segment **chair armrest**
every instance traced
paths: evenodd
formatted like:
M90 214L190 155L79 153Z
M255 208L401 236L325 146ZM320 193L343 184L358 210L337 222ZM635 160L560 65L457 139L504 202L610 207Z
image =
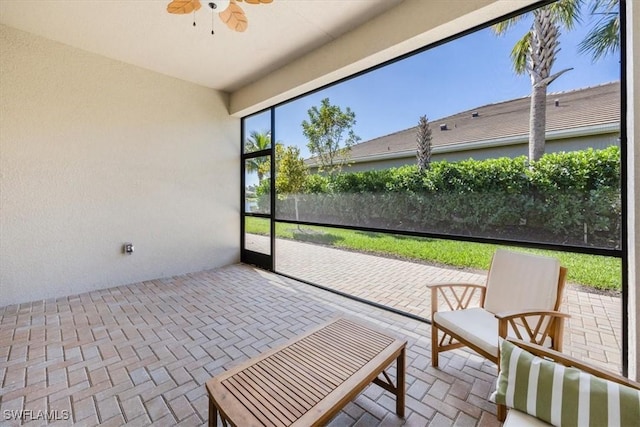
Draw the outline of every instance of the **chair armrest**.
M426 285L431 291L431 317L433 321L433 316L438 310L438 296L441 296L448 306L451 311L467 309L477 291L479 294L480 302L480 306L483 306L486 287L482 285L467 283L432 283Z
M569 314L557 311L549 310L538 310L534 309L532 310L510 311L501 312L494 315L498 320L508 320L521 317L536 316L546 316L568 318L572 317Z
M562 336L564 324L564 320L571 317L569 314L551 310L544 310L532 309L528 310L501 312L494 315L498 320L498 335L506 339L510 325L517 339L537 344L543 344L547 338L551 338L553 348L559 350L562 346Z
M469 287L480 288L485 289L485 286L476 284L459 282L440 282L436 283L430 283L426 284L427 287L431 289L449 287Z

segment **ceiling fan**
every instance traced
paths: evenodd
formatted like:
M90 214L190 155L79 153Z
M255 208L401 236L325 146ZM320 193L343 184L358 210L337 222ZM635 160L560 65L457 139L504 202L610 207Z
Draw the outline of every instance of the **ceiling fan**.
M220 19L232 30L240 32L244 32L248 27L248 20L243 10L237 3L244 2L248 4L265 4L272 3L274 0L215 0L207 3L208 7L214 12L219 14ZM201 4L200 0L172 0L167 6L167 12L173 14L188 14L196 11L201 8ZM195 27L195 19L193 24ZM212 34L214 33L212 27Z

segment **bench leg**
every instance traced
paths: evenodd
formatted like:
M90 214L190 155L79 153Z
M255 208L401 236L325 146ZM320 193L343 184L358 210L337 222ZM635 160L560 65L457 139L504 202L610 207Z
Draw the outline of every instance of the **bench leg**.
M396 394L396 414L400 417L404 417L405 411L405 387L406 355L406 349L403 347L397 359Z

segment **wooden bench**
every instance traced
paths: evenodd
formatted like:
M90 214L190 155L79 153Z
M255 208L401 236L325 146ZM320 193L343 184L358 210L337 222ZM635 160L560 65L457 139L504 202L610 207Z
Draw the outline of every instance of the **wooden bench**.
M209 426L218 426L218 412L223 423L243 427L258 426L307 426L324 425L336 415L343 407L372 382L395 394L397 415L404 418L405 392L405 357L406 341L398 340L372 328L343 318L339 318L315 329L279 347L266 352L206 382L209 398ZM395 386L385 371L392 363L397 360L397 380Z

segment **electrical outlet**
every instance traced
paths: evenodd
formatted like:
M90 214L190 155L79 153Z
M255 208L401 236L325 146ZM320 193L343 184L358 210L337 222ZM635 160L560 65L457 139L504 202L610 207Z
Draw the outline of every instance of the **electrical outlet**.
M131 243L124 243L122 249L124 254L130 255L133 254L134 250L134 245Z

